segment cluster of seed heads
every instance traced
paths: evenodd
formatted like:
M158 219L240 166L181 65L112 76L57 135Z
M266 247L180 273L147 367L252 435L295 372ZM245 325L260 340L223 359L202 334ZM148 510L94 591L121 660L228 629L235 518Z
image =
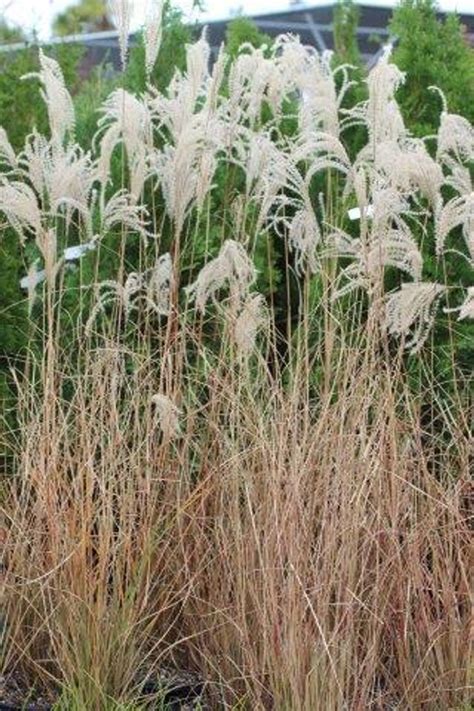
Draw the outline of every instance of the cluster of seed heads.
M279 36L271 50L244 45L230 67L223 47L210 69L210 49L205 33L186 49L187 69L177 72L163 93L150 85L141 97L119 88L105 100L91 152L85 152L74 140L74 105L57 62L40 51L40 70L24 78L38 80L49 117L50 137L32 132L18 156L0 127L0 210L24 243L34 238L44 269L31 268L28 283L30 301L43 273L51 286L65 260L58 253L57 219L64 218L67 231L73 223L81 228L85 244L100 244L106 234L140 235L145 251L155 238L144 197L147 187L160 191L175 238L179 239L192 215L200 213L214 190L218 168L226 164L241 173L243 189L232 204L239 206L237 230L205 264L187 291L187 301L203 314L208 305L228 298L236 342L243 353L251 351L265 320L263 299L253 291L256 273L245 235L245 215L256 214L251 242L276 237L286 243L298 278L317 278L324 258L335 262L332 301L363 290L372 299L383 299L386 329L412 350L420 350L429 333L447 286L423 280L423 259L418 235L428 238L427 223L433 226L436 253L441 260L447 251L456 252L474 269L474 194L470 166L474 156L474 128L465 118L449 113L444 96L435 158L428 152L424 141L409 135L395 96L405 76L391 61L389 47L367 78L368 100L345 109L347 93L353 84L348 67L331 68L330 55L304 46L297 37ZM180 292L180 276L169 255L162 255L151 269L96 284L97 300L89 315L88 328L114 302L127 316L141 308L166 317ZM341 204L352 219L358 219L359 235L348 231L347 215L326 215L324 193L314 195L314 176L335 173L342 188ZM147 75L150 79L161 44L163 1L157 0L150 5L144 36ZM122 59L126 63L132 8L130 0L109 0L119 34ZM123 148L129 184L114 189L111 165L116 147ZM351 161L344 137L355 125L366 128L367 143ZM294 104L297 129L291 137L277 130L285 100ZM473 318L473 287L467 287L458 306L444 309L463 319ZM397 269L404 284L398 290L384 295L385 269ZM271 117L263 122L263 106L271 107ZM449 185L451 198L445 200L443 188Z

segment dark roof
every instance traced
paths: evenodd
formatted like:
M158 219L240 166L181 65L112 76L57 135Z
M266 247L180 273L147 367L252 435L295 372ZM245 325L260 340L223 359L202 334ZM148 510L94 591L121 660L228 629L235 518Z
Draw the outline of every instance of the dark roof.
M315 7L305 3L300 3L286 10L264 14L248 15L262 31L271 36L287 33L291 33L299 35L303 44L315 46L321 51L325 49L333 49L332 21L335 2ZM389 22L392 15L392 8L370 6L358 4L360 15L358 31L359 48L365 61L370 64L374 63L383 46L389 39ZM120 54L118 46L118 34L114 31L107 31L57 39L52 42L82 43L87 48L84 60L83 72L87 74L91 68L105 59L119 69L120 65ZM206 23L208 30L208 39L215 52L224 40L228 23L234 18L213 20ZM468 39L474 44L474 14L459 14L461 24L465 26ZM15 45L0 47L0 51L15 50L25 45ZM133 34L130 39L132 45L137 39ZM442 18L445 13L438 13Z
M264 14L251 15L251 19L255 22L260 29L271 36L289 32L299 35L303 44L315 46L320 50L333 49L333 11L336 3L332 2L322 6L313 7L309 4L300 3L296 7L281 11ZM394 8L370 6L358 3L359 13L358 42L360 50L364 58L368 61L377 54L381 47L389 38L388 27ZM219 20L208 23L210 44L218 47L225 38L225 33L229 19L225 20ZM459 14L460 21L466 28L468 38L474 43L474 14ZM437 13L442 18L446 13Z

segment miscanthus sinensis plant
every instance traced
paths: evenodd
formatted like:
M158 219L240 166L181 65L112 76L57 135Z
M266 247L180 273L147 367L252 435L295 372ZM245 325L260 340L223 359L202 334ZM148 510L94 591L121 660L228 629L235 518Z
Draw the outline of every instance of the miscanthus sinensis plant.
M187 49L187 70L177 73L163 94L151 87L142 97L117 88L104 103L92 154L74 143L74 108L57 63L40 52L40 72L24 80L38 79L50 120L50 137L32 133L20 155L15 155L4 130L1 135L1 155L4 171L0 188L0 208L24 245L34 238L39 259L50 287L64 266L64 251L73 237L95 250L105 235L119 231L123 263L127 254L127 234L141 236L146 270L154 269L148 255L159 258L161 237L158 221L169 220L173 234L170 244L175 310L183 300L180 252L189 246L190 229L213 204L218 177L234 170L236 187L227 191L230 202L239 206L237 223L221 225L225 242L221 255L204 254L210 260L187 293L194 294L198 310L203 310L207 290L225 301L226 293L249 291L254 280L237 264L251 258L262 242L277 238L289 254L290 265L302 279L319 279L328 259L336 265L331 272L331 301L363 292L377 312L381 328L397 336L413 352L423 347L447 291L454 290L458 305L448 309L462 320L473 317L469 285L427 282L424 276L423 245L432 239L438 261L453 251L472 268L474 256L472 165L474 153L473 126L443 106L438 136L420 140L409 135L396 101L396 91L405 79L386 52L368 77L368 100L350 108L342 108L344 98L351 85L348 66L332 70L329 55L320 55L289 35L278 38L271 52L245 46L229 68L223 49L210 68L210 50L205 35ZM143 274L128 280L122 265L116 290L127 314ZM355 125L366 128L367 144L351 158L345 141ZM159 48L159 34L146 34L148 73ZM111 160L120 151L124 161L123 183L115 186ZM283 111L293 111L297 128L290 136L279 129ZM164 201L165 215L160 220L149 197L158 192ZM397 272L398 289L387 291L386 271ZM128 3L115 3L117 16L127 25ZM328 214L328 189L336 203ZM102 313L103 296L92 313ZM151 306L152 288L142 305ZM206 229L214 228L210 211Z
M350 107L351 67L332 68L331 58L284 34L270 48L245 46L231 63L223 47L214 59L204 33L187 51L187 68L176 72L165 92L150 85L141 96L118 88L103 103L91 152L76 144L74 106L57 63L40 52L40 71L24 80L38 83L49 114L50 135L33 132L18 155L0 129L0 212L25 249L25 271L21 284L29 298L31 346L23 375L15 372L18 428L10 436L6 578L7 606L5 668L12 664L76 695L78 708L105 709L110 700L140 698L150 673L181 658L212 680L213 702L258 709L424 708L447 708L467 700L467 566L463 482L468 476L470 447L466 411L441 407L433 390L429 428L420 418L419 406L403 377L406 352L430 351L430 335L439 318L462 321L474 318L473 283L451 283L448 259L460 259L474 269L473 126L450 112L443 99L438 135L417 139L407 131L395 95L405 78L385 52L367 79L367 100ZM149 77L161 42L159 3L144 34L146 70ZM131 2L110 2L120 32L122 61L126 63ZM354 127L365 132L366 144L354 156L350 139ZM435 280L426 264L427 253L440 265ZM285 279L273 268L278 259ZM74 320L67 310L75 300Z

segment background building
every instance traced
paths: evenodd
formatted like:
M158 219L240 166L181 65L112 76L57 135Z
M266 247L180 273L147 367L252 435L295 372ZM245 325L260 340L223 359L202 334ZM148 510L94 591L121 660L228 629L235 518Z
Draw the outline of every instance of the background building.
M256 15L248 15L260 30L271 36L275 36L284 33L291 33L299 35L303 44L315 46L319 51L333 48L333 15L336 2L329 2L322 6L313 7L309 4L297 2L291 4L288 10ZM393 10L387 7L376 7L362 4L357 6L360 14L357 34L358 46L363 58L369 66L374 63L381 48L390 38L388 26ZM120 56L117 31L112 30L61 37L51 43L80 43L86 47L82 68L83 73L87 74L92 67L104 61L109 62L118 70L120 66ZM228 18L207 22L208 38L215 53L224 40L228 23L235 19L235 15ZM474 46L474 0L473 1L473 14L460 14L459 18L466 31L466 40ZM21 43L0 46L0 51L11 51L25 46ZM136 39L132 34L131 45ZM438 14L442 18L444 13Z

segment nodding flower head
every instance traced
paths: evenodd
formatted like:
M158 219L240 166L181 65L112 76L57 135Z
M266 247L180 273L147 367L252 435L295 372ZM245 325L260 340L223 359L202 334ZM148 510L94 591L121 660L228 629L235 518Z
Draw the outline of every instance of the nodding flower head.
M188 289L188 293L195 302L197 309L203 312L208 301L215 298L218 291L225 286L229 288L231 300L236 307L243 302L256 276L255 268L243 245L232 240L226 240L220 251L218 256L203 267L196 280Z
M108 0L108 5L111 16L118 32L121 57L122 68L125 69L127 59L129 43L129 37L131 29L131 25L133 10L133 4L132 0Z
M179 419L181 412L171 399L165 395L161 394L156 394L151 397L151 402L154 409L157 420L165 441L175 439L181 435L181 429Z

